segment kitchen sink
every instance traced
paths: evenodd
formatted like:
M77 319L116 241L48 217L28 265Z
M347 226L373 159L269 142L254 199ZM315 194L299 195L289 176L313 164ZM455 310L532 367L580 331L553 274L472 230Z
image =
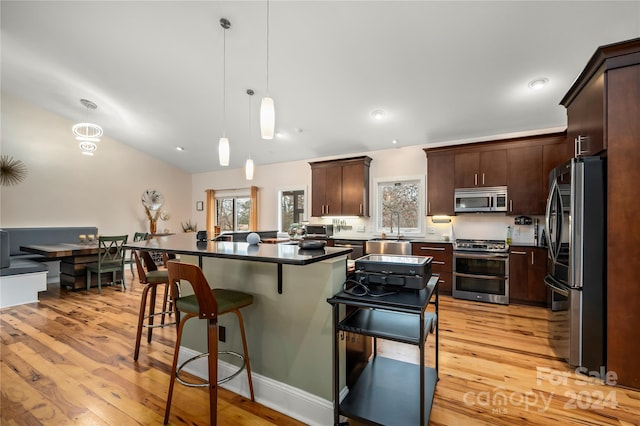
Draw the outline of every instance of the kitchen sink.
M366 242L366 248L365 250L367 254L387 254L410 255L412 254L412 250L411 241L407 239L390 239L374 238Z

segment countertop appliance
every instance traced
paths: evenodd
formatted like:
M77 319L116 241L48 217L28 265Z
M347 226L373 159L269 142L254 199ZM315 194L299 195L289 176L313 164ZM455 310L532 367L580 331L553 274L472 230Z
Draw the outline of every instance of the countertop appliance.
M355 260L356 279L359 283L367 285L381 285L387 287L392 287L398 290L420 290L424 289L431 276L431 265L432 257L426 256L402 255L369 254Z
M307 224L306 227L306 238L315 238L319 239L333 237L334 229L333 225L325 225L321 224L317 225L313 224Z
M499 187L463 188L459 188L455 189L454 198L455 213L502 212L507 212L507 186L501 186Z
M551 171L549 180L550 186L545 218L545 230L548 241L549 265L545 283L552 293L552 317L549 322L549 340L557 354L573 366L587 367L589 371L598 371L605 363L605 343L606 237L606 194L605 161L599 157L577 157Z
M508 277L509 265L509 247L504 240L482 240L456 239L453 245L453 285L452 294L455 298L501 304L509 304L509 281Z

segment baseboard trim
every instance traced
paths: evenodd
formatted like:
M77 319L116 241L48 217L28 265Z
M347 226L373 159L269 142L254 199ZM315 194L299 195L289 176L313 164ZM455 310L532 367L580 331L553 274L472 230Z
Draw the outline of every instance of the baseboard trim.
M255 399L258 403L294 418L309 425L323 426L329 424L333 424L333 403L310 393L292 386L252 372ZM249 392L246 371L220 387L249 398ZM206 358L188 364L184 371L204 379L208 376ZM220 359L218 365L219 377L227 377L238 368ZM179 364L192 357L201 353L181 346L179 356ZM340 401L344 398L348 392L346 386L340 394Z

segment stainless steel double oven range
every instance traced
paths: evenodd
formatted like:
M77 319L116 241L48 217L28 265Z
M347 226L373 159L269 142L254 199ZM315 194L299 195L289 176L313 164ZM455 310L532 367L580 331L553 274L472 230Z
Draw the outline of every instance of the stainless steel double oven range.
M509 280L508 276L509 264L508 246L504 240L476 240L458 239L454 242L453 265L453 286L452 295L456 298L502 304L509 304Z

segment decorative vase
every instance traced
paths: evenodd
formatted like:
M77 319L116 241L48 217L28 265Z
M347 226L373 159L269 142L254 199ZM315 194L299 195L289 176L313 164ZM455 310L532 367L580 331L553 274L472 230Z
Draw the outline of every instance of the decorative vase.
M155 234L157 229L157 221L152 219L150 222L149 226L150 232L151 234Z

